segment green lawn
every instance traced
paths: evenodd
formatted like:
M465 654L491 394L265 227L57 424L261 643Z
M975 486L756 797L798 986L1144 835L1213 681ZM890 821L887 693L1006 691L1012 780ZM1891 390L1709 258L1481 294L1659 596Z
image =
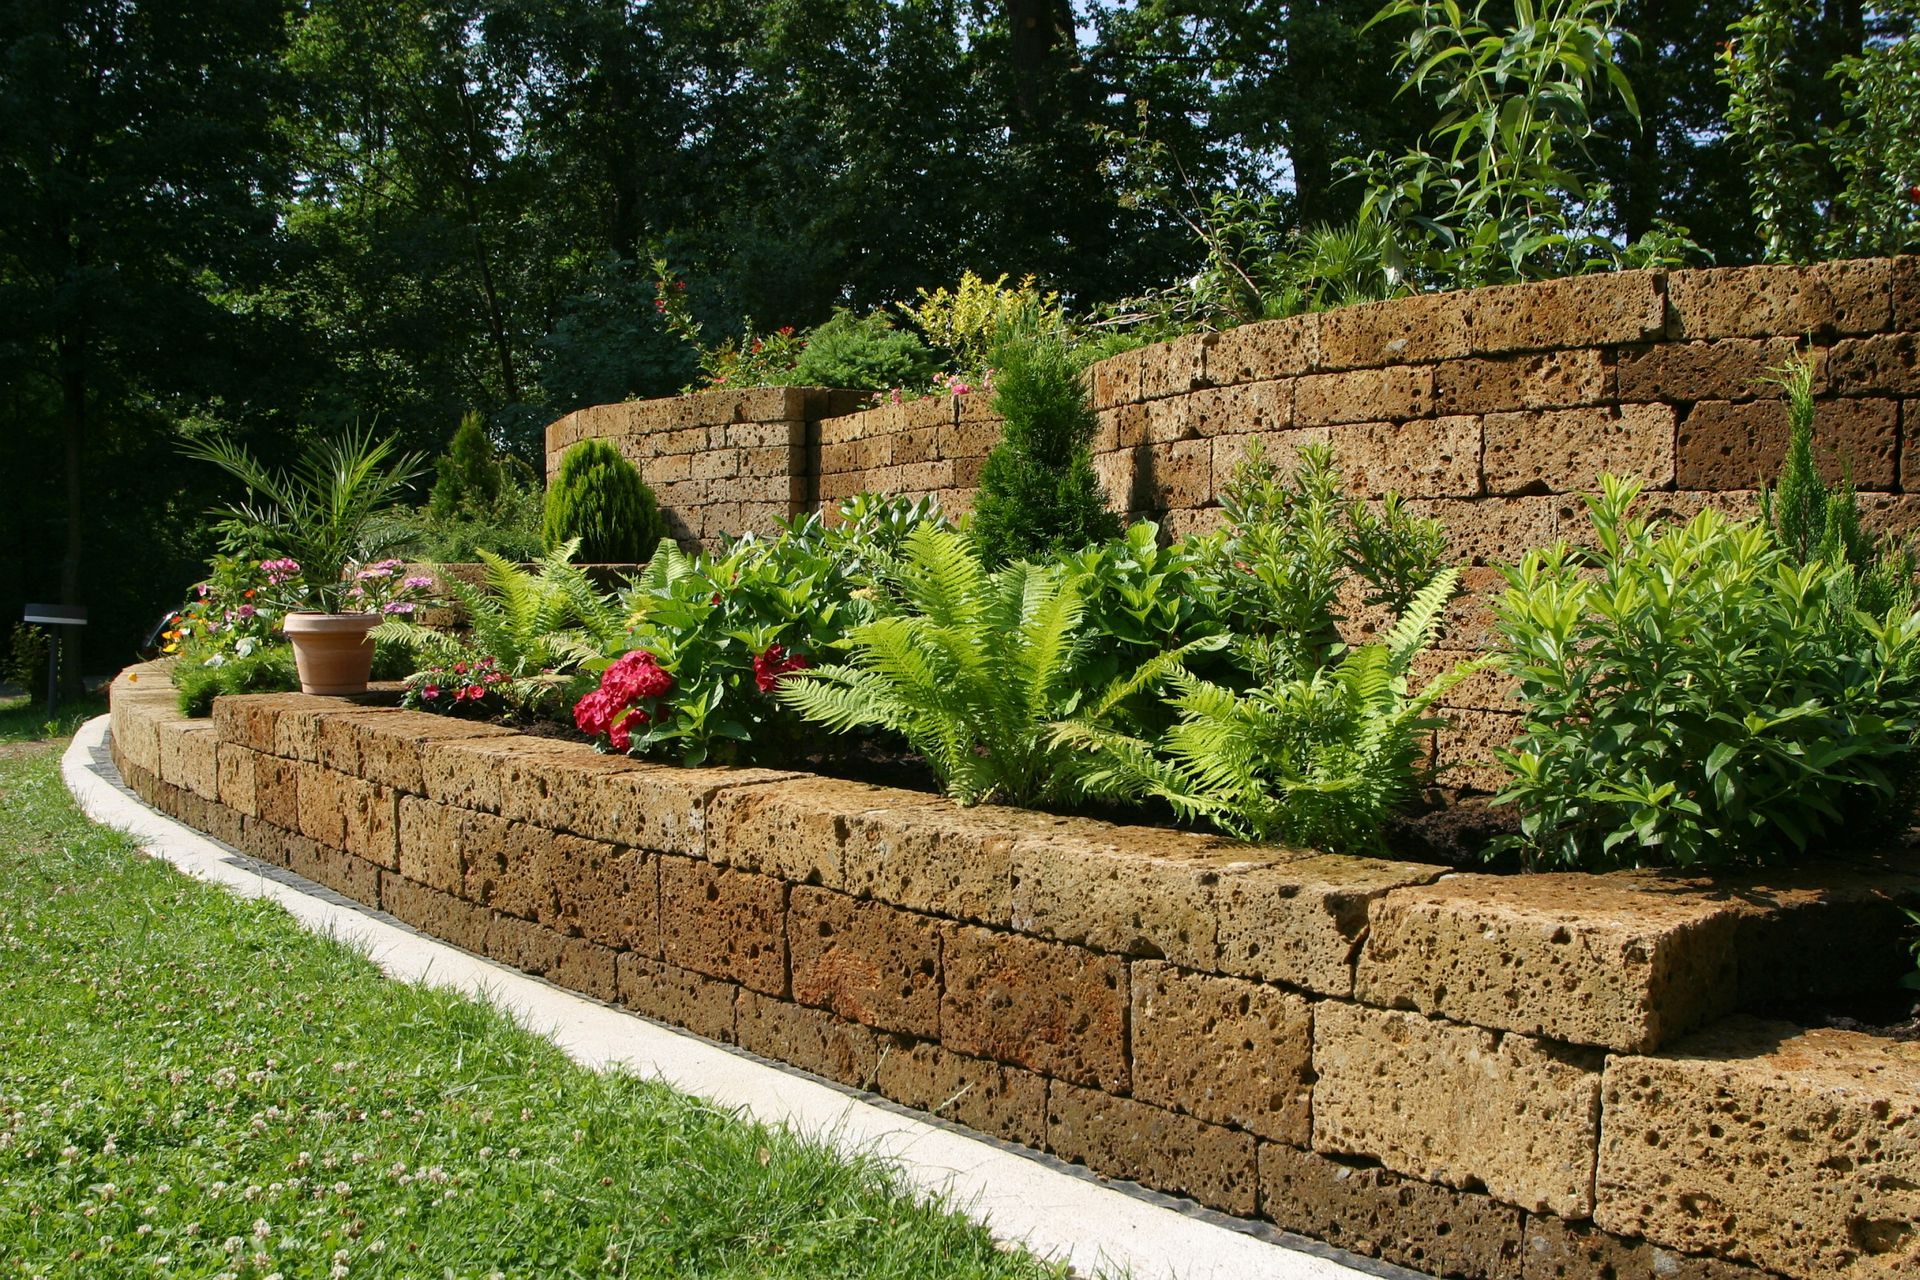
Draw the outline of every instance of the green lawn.
M434 1277L1036 1277L1062 1273L1002 1250L967 1220L904 1194L883 1166L852 1162L637 1078L591 1073L481 1002L388 981L357 952L304 933L273 906L241 901L138 856L124 837L90 824L73 808L57 774L58 743L26 747L45 715L0 703L0 1277Z

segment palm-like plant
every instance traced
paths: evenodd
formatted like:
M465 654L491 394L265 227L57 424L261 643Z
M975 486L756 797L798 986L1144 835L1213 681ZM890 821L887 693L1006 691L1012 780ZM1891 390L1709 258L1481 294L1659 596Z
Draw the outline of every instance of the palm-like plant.
M626 630L626 615L614 598L602 593L571 559L578 552L578 539L550 551L528 571L487 550L476 552L487 570L481 586L455 580L445 583L448 593L465 611L469 628L464 635L435 630L402 618L390 618L374 631L374 639L404 643L428 665L444 665L490 655L508 679L507 699L522 706L538 702L558 689L562 681L554 679L618 648Z
M1168 676L1179 720L1158 744L1127 736L1087 718L1061 723L1051 734L1055 746L1091 752L1096 760L1078 779L1089 793L1128 798L1159 797L1186 818L1204 820L1239 838L1262 841L1278 839L1342 852L1378 848L1383 820L1409 798L1415 786L1422 734L1443 724L1428 713L1445 693L1483 664L1463 663L1411 696L1406 679L1413 661L1432 641L1459 577L1449 568L1421 590L1384 641L1348 650L1338 662L1237 692L1179 670Z
M1074 681L1084 605L1077 583L1062 566L1016 563L990 574L965 535L923 524L907 536L895 584L907 611L861 624L849 632L850 661L792 674L777 695L808 718L839 732L872 725L897 731L924 757L948 793L965 805L990 800L1021 805L1041 804L1069 789L1079 759L1052 731L1065 716L1098 716L1177 667L1181 655L1218 640L1202 641L1154 658L1097 694Z
M270 469L243 446L220 436L186 444L183 453L218 466L246 484L250 498L219 509L228 539L265 548L298 562L323 611L339 611L347 565L376 551L365 544L375 516L393 505L425 466L423 454L399 452L396 438L374 439L370 432L356 430L340 438L318 441L289 469Z

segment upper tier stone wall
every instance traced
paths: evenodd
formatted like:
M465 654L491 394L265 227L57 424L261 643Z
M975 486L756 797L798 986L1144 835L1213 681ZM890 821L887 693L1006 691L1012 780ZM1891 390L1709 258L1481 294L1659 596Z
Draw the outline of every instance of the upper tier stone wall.
M1788 434L1785 404L1767 374L1800 345L1812 353L1820 408L1816 439L1829 475L1851 474L1873 528L1910 531L1920 525L1920 388L1920 257L1810 265L1630 272L1406 298L1190 336L1114 357L1093 366L1090 384L1099 422L1094 464L1114 506L1180 534L1217 525L1221 489L1255 440L1283 466L1306 444L1327 443L1352 489L1370 497L1397 489L1415 510L1444 521L1468 585L1435 668L1475 649L1487 633L1498 565L1557 538L1586 536L1585 494L1604 471L1643 479L1647 515L1685 518L1712 504L1739 515L1753 511L1756 486L1776 474ZM937 397L848 413L849 393L773 389L585 409L548 428L550 475L564 446L588 435L612 435L639 462L687 538L753 529L862 491L937 497L950 512L967 511L983 460L1001 431L985 397ZM1499 772L1481 762L1512 737L1514 706L1491 673L1458 689L1448 702L1455 723L1440 745L1460 786L1494 786ZM1363 639L1372 622L1357 608L1352 628ZM779 436L785 451L744 443Z

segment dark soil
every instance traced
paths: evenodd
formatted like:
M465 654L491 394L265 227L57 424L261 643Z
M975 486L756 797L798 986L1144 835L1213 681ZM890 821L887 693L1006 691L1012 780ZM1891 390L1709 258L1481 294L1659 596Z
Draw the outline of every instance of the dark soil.
M1818 1004L1793 1005L1756 1010L1760 1015L1781 1018L1809 1028L1824 1028L1864 1033L1881 1038L1904 1042L1920 1042L1920 992L1907 989L1822 998Z
M1489 857L1488 849L1498 838L1519 833L1519 816L1513 809L1492 807L1485 796L1435 792L1425 797L1420 805L1389 820L1384 833L1387 844L1396 856L1411 860L1498 873L1514 873L1521 869L1517 857L1509 852Z

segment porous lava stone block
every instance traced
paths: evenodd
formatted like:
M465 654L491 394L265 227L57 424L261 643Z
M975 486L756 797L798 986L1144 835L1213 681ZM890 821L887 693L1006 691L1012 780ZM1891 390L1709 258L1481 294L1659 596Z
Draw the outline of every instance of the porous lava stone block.
M1455 1190L1399 1175L1371 1163L1339 1160L1282 1144L1261 1142L1258 1150L1260 1214L1281 1228L1355 1253L1419 1270L1420 1274L1481 1280L1509 1280L1520 1275L1522 1213L1517 1209L1475 1192Z
M485 938L485 953L502 963L545 978L559 986L611 1003L616 998L616 951L579 937L566 937L537 923L495 913L489 918Z
M1670 338L1758 337L1870 333L1886 327L1891 319L1891 264L1884 259L1810 266L1758 266L1693 270L1670 273L1667 283Z
M449 806L410 795L400 795L398 801L398 871L403 877L448 894L461 894L464 890L464 875L459 835L461 811Z
M1894 394L1906 396L1920 394L1920 336L1911 332L1840 341L1830 350L1826 366L1833 390L1839 395L1849 397L1867 394ZM1825 427L1823 416L1817 419L1816 434Z
M1218 925L1212 895L1223 875L1272 864L1288 856L1220 838L1145 827L1119 827L1091 821L1067 823L1042 835L1021 838L1012 850L1012 926L1018 933L1083 945L1098 951L1167 958L1196 967L1212 967L1218 952Z
M462 897L501 913L528 920L550 919L554 911L552 888L542 877L542 850L555 834L523 823L510 822L493 814L457 810L457 843L463 874Z
M539 917L542 923L564 934L580 936L603 945L652 957L661 954L658 902L658 875L655 856L647 852L572 836L547 834L535 838L534 877L546 887L547 905Z
M283 841L287 856L285 865L295 873L364 904L378 905L380 867L340 849L328 847L300 834L289 832Z
M550 757L571 761L578 760L585 745L512 735L500 738L460 739L445 741L430 740L421 744L421 766L424 792L430 799L467 809L498 814L502 813L507 770L526 771L533 756Z
M1209 1207L1244 1216L1253 1214L1257 1196L1253 1137L1138 1101L1054 1080L1048 1086L1047 1146L1059 1158L1083 1164L1103 1176L1124 1178L1160 1191L1189 1196Z
M827 1009L870 1028L933 1038L938 1037L940 994L940 924L935 919L827 890L800 885L790 891L787 921L793 999L800 1003Z
M1484 421L1483 467L1488 492L1495 495L1586 492L1595 489L1602 473L1642 480L1649 488L1671 488L1675 481L1675 409L1663 404L1633 404L1621 406L1486 414Z
M1597 1051L1575 1050L1522 1036L1334 1001L1322 1001L1314 1009L1313 1147L1322 1153L1374 1158L1394 1171L1457 1189L1484 1189L1495 1198L1526 1210L1580 1219L1592 1214L1594 1155L1598 1141L1601 1055Z
M1468 296L1469 346L1474 354L1487 355L1511 351L1585 347L1641 342L1664 333L1667 319L1661 272L1631 271L1480 289Z
M257 754L249 749L222 742L217 747L218 798L221 802L244 816L258 817L256 786L256 768Z
M1312 1019L1308 1000L1265 984L1195 973L1164 962L1140 961L1132 965L1131 1032L1134 1097L1215 1123L1243 1129L1262 1137L1303 1146L1311 1139Z
M168 719L156 721L159 766L156 771L163 781L208 799L218 799L218 733L209 722L181 719Z
M1356 997L1368 1003L1443 1015L1456 1021L1625 1051L1655 1048L1731 1010L1737 991L1736 946L1738 914L1726 897L1652 879L1558 873L1523 876L1460 875L1390 893L1372 904L1370 932L1360 960Z
M297 830L299 826L298 791L298 770L306 766L271 755L255 755L255 797L259 817L286 830Z
M1607 1230L1689 1252L1734 1258L1795 1277L1877 1280L1920 1275L1920 1047L1861 1034L1736 1017L1658 1056L1617 1056L1607 1062L1596 1224Z
M923 913L1005 926L1011 918L1012 848L1023 837L1043 838L1071 827L1075 820L1000 806L959 807L942 802L923 806L906 805L847 817L841 857L848 892Z
M1589 348L1448 361L1436 366L1434 403L1437 413L1448 415L1472 415L1496 411L1577 407L1602 403L1612 398L1615 389L1614 366L1601 349ZM1657 398L1652 396L1630 396L1626 399Z
M1103 360L1090 367L1089 375L1093 407L1098 410L1134 403L1140 399L1141 353L1137 348Z
M875 1091L903 1105L923 1110L986 1134L1031 1147L1045 1146L1047 1081L1037 1074L987 1060L955 1053L931 1043L898 1037L884 1045L873 1085Z
M1626 402L1661 400L1684 402L1703 400L1743 401L1758 398L1777 398L1784 393L1774 380L1776 370L1799 352L1802 345L1792 337L1753 339L1727 339L1697 342L1669 342L1623 348L1618 352L1617 377L1619 398ZM1825 374L1818 374L1814 390L1825 391ZM1824 365L1824 350L1814 353Z
M1398 493L1405 497L1473 497L1481 491L1482 420L1475 415L1456 415L1402 422L1366 422L1333 428L1334 460L1348 486L1360 493Z
M1434 400L1434 372L1430 366L1396 366L1386 368L1308 375L1294 381L1292 426L1305 427L1345 423L1398 421L1425 416L1432 408Z
M701 860L665 855L660 858L661 925L666 962L737 983L771 995L784 996L787 990L785 923L787 885L770 877L722 868Z
M360 748L359 726L369 719L379 720L396 716L417 714L402 712L397 708L358 708L350 707L329 710L316 718L316 740L317 762L327 768L356 776L365 777Z
M1079 948L971 926L950 926L943 945L944 987L940 1024L943 1045L958 1052L1022 1066L1054 1077L1120 1093L1130 1085L1125 1038L1129 982L1123 961Z
M1677 427L1676 483L1685 490L1751 489L1775 481L1784 460L1789 436L1788 411L1784 400L1755 400L1745 402L1703 401L1694 405ZM1899 426L1898 404L1890 399L1831 399L1818 402L1813 448L1816 465L1830 483L1850 478L1860 489L1890 489L1896 487Z
M1207 374L1216 385L1288 378L1308 372L1317 366L1319 351L1319 330L1324 316L1318 314L1305 315L1239 326L1221 333L1207 355Z
M736 1024L738 1042L742 1048L836 1081L865 1088L872 1084L882 1056L882 1038L869 1029L825 1011L796 1004L744 988L737 997Z
M312 696L288 693L279 694L228 695L215 698L212 719L223 741L264 754L278 754L277 720L283 711L294 710L312 711L334 705Z
M422 712L396 711L386 715L352 721L362 776L367 780L419 796L426 790L422 768L422 753L426 744L492 738L526 740L507 728Z
M744 870L761 872L795 883L843 889L849 885L844 852L856 829L897 807L920 808L944 803L939 796L813 776L716 791L708 805L705 848L710 861Z
M1215 437L1286 430L1292 425L1293 383L1285 379L1241 384L1196 391L1178 401L1156 402L1183 405L1185 425L1192 436ZM1139 442L1114 440L1113 445Z
M1408 862L1306 853L1291 859L1222 874L1210 891L1219 935L1214 963L1205 967L1227 975L1277 982L1323 994L1345 996L1352 991L1354 959L1366 926L1369 903L1391 890L1428 882L1443 874L1444 868Z
M490 916L488 912L460 898L395 874L383 874L380 881L380 907L395 917L429 935L476 953L484 952Z
M1469 354L1469 318L1472 293L1454 292L1414 295L1387 301L1335 308L1318 315L1317 367L1335 370L1453 359Z
M621 1004L647 1017L721 1042L735 1043L735 1002L740 988L733 984L630 953L621 953L617 960L618 999Z
M1218 339L1216 334L1203 332L1188 335L1140 349L1141 377L1141 397L1147 400L1176 395L1208 385L1207 362L1208 348Z

